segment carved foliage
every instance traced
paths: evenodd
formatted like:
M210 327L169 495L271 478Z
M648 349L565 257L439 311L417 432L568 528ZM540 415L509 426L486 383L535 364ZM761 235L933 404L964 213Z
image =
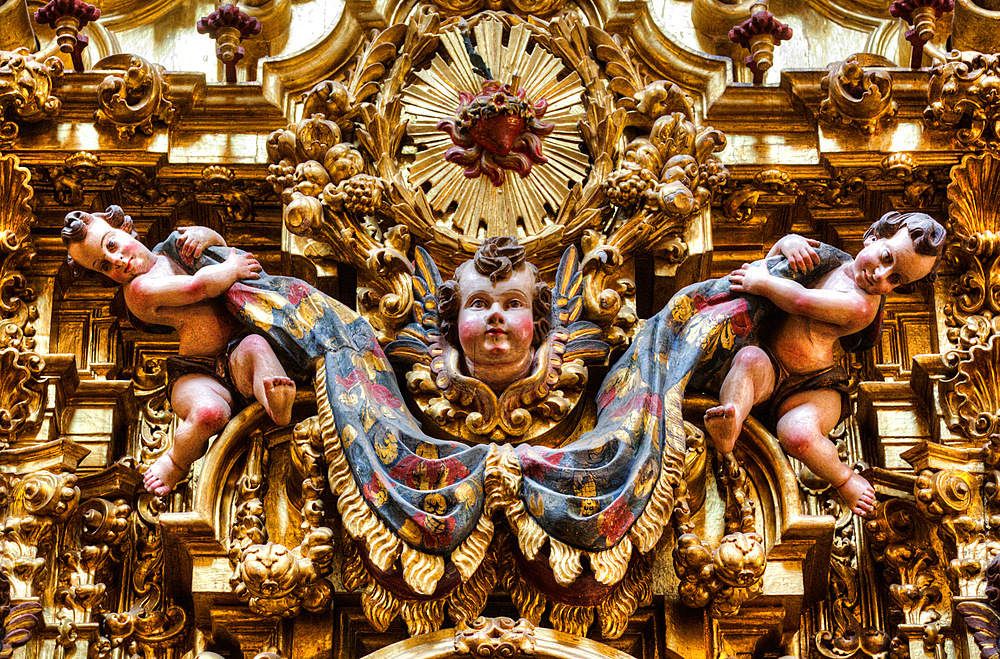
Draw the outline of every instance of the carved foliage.
M0 146L11 142L17 137L19 129L13 118L29 122L34 122L57 114L61 107L61 101L52 94L52 79L63 75L64 65L58 57L51 57L40 63L24 47L12 51L0 51Z
M151 63L136 55L121 54L108 57L98 62L95 68L116 70L122 73L107 76L98 87L98 109L95 113L95 119L98 125L114 130L120 139L132 138L138 130L150 136L153 132L153 121L158 120L169 126L177 120L177 110L168 98L170 87L165 79L163 66Z
M726 493L726 534L714 551L695 534L686 493L678 497L675 509L675 531L677 542L674 551L674 566L681 583L679 590L682 601L689 607L702 607L710 605L710 612L713 617L736 615L744 603L763 592L762 580L767 560L762 538L755 530L755 508L747 493L748 479L745 471L731 454L722 455L717 466L717 480Z
M29 234L33 218L29 204L33 191L29 184L30 178L29 171L19 166L16 156L1 156L0 161L0 433L9 444L20 432L37 421L42 409L43 390L41 374L45 362L35 353L34 324L38 317L38 310L34 303L37 296L28 285L22 270L27 268L34 254Z
M1000 146L1000 136L996 127L1000 102L997 90L1000 85L1000 56L969 51L951 51L944 62L933 66L928 91L929 106L924 110L925 121L933 127L954 130L957 141L963 146L977 149Z
M950 593L941 558L944 554L941 541L934 532L933 526L913 503L899 498L877 503L873 516L864 524L875 558L885 566L884 579L889 585L890 597L893 607L903 614L903 625L915 629L923 629L933 636L936 622L950 615Z
M889 73L882 69L865 69L863 55L852 55L842 62L831 64L828 74L821 82L821 87L828 92L827 98L822 101L820 107L820 116L827 121L857 126L864 133L873 134L882 118L895 116L899 107L892 97L892 79Z
M259 615L269 617L289 617L297 615L302 608L312 611L322 611L329 607L332 587L324 575L329 573L332 554L332 530L319 526L324 520L321 496L325 482L320 465L321 441L316 418L301 422L294 430L293 454L296 466L306 476L302 483L304 537L300 545L292 549L267 540L262 497L266 459L261 432L255 430L246 470L238 482L237 508L230 534L229 547L230 561L234 570L230 580L234 593Z
M172 656L168 653L184 641L187 628L187 618L183 609L171 603L164 593L164 555L163 538L158 522L158 516L164 505L161 500L148 493L139 496L136 509L129 518L129 548L132 559L127 581L121 585L120 607L105 614L101 626L102 636L91 645L91 653L118 651L128 654L144 656ZM106 526L102 525L95 530L98 534Z

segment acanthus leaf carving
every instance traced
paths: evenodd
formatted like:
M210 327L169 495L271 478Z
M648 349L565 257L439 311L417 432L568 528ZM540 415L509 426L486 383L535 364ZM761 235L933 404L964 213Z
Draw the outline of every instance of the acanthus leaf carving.
M924 110L925 123L936 128L953 130L958 143L965 147L974 149L995 148L1000 144L1000 135L996 130L1000 101L994 91L1000 83L1000 55L970 51L951 51L943 62L932 67L928 93L929 106Z
M19 48L13 51L0 51L0 145L8 145L16 139L20 130L14 118L31 123L56 115L61 108L61 101L52 93L53 79L63 76L64 64L57 56L49 57L43 62L37 61L27 48Z
M20 166L16 156L0 156L0 435L5 445L13 442L23 430L39 422L45 396L41 374L44 364L43 358L35 352L35 322L39 316L35 302L38 295L29 287L24 273L35 254L29 233L33 218L29 203L33 195L29 171Z
M827 76L821 81L821 88L827 91L828 95L820 104L820 115L825 121L855 126L864 133L873 134L883 119L892 117L898 112L898 104L892 98L892 76L881 68L866 68L872 57L856 53L845 60L830 65Z
M94 118L98 125L115 131L120 139L131 139L138 131L150 136L154 131L153 120L159 121L170 127L177 119L178 112L169 99L170 87L164 76L164 66L154 64L137 55L117 54L102 59L94 68L121 71L121 73L108 75L101 83L98 90L98 108L95 112Z

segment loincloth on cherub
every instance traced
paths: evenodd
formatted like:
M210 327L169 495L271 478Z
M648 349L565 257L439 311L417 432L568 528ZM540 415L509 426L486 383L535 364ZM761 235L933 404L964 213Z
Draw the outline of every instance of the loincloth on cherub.
M752 414L764 424L772 434L776 434L776 428L779 418L778 413L783 403L796 394L806 391L829 389L839 393L841 401L841 408L838 424L851 414L850 398L848 389L849 377L845 369L838 364L808 373L792 375L771 351L765 346L760 346L770 360L775 373L775 382L772 394L769 399L754 407Z
M254 332L244 328L232 338L217 356L168 356L166 360L167 380L167 395L171 397L173 387L182 376L190 374L205 375L214 379L230 392L233 400L233 414L239 412L254 401L254 397L240 393L232 376L230 365L230 359L234 351L246 337ZM279 361L288 373L292 373L295 369L290 369L281 353L277 353ZM298 384L302 384L302 379L289 375Z

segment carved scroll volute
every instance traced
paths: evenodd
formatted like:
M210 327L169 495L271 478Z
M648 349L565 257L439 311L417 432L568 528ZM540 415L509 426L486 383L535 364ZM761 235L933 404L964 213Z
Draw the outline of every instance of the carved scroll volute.
M23 272L35 254L30 239L30 227L33 217L29 203L33 195L28 170L20 166L17 156L0 156L0 444L7 445L13 442L22 431L38 422L43 408L43 390L41 374L44 364L42 358L34 352L34 323L38 318L38 310L34 303L37 296L29 286Z
M63 548L59 555L59 585L55 592L56 617L59 630L59 644L67 649L75 647L78 652L85 652L92 640L89 634L80 634L81 626L89 625L95 613L107 607L106 595L112 571L122 560L122 545L128 536L131 508L121 499L113 502L95 497L82 504L68 526L73 531L63 535Z
M169 126L177 120L177 110L168 98L170 87L164 76L164 66L153 64L136 55L118 54L104 58L94 66L95 70L108 69L122 72L106 76L98 88L98 110L94 112L97 125L115 130L120 139L132 138L138 130L150 136L154 131L153 122L157 120Z
M42 62L37 61L26 48L19 48L13 51L0 51L0 145L5 146L15 140L19 131L15 118L28 122L34 122L56 115L61 108L61 101L52 94L52 80L61 76L64 70L64 63L57 57L51 57Z
M984 567L996 548L995 543L987 540L986 534L983 499L980 495L983 480L981 476L962 469L946 469L939 471L924 470L917 478L914 491L919 506L926 518L940 522L941 531L955 544L955 551L945 570L952 582L958 586L956 596L976 596L981 590Z
M933 67L928 88L928 106L924 111L925 122L935 128L954 131L955 138L963 147L980 149L988 147L995 148L1000 144L1000 136L997 132L997 122L1000 107L994 99L995 90L1000 83L1000 55L952 50L944 62Z
M892 97L892 79L890 74L883 69L867 68L874 56L858 53L849 57L845 61L832 64L827 75L821 82L821 87L829 93L820 106L820 115L825 121L855 126L865 133L874 133L881 119L894 116L899 107ZM888 65L892 63L879 61L875 63Z
M71 473L56 473L42 470L20 477L14 476L10 478L8 506L4 517L0 545L0 571L10 582L10 596L12 600L26 600L39 596L40 581L48 567L47 558L55 544L54 525L66 521L75 511L79 502L80 492L76 484L77 477Z

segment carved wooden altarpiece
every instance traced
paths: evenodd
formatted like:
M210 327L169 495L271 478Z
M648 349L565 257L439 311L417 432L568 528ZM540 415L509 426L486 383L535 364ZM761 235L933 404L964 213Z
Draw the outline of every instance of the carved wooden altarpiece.
M666 0L656 3L526 0L389 3L255 0L238 5L111 0L95 9L81 2L0 1L0 654L23 657L452 657L975 657L995 654L1000 618L996 589L1000 494L1000 261L999 12L973 0L820 0L799 3ZM928 212L947 225L950 236L941 278L933 287L887 299L881 343L866 355L845 357L857 412L833 432L843 458L875 484L879 501L870 519L853 518L831 488L786 456L764 426L750 418L733 456L713 455L699 422L712 397L677 389L622 413L621 428L593 445L594 470L545 481L553 455L602 430L600 385L628 396L614 364L634 357L653 318L677 290L761 257L779 236L794 231L855 253L871 220L888 210ZM58 231L68 210L125 206L149 247L180 226L204 223L258 256L268 272L299 277L342 304L341 319L371 340L351 358L358 381L339 385L330 353L315 361L313 386L299 389L292 426L276 429L256 403L235 416L181 486L161 500L142 491L142 471L169 447L177 423L167 398L164 359L176 351L176 336L145 334L132 325L119 293L71 277ZM553 291L549 328L529 376L498 393L460 372L455 354L439 341L438 288L489 236L516 236ZM642 436L656 458L622 467L599 462L611 436L624 445ZM406 485L406 495L379 486L376 464L399 466L404 448L420 467L380 481ZM383 421L410 413L415 420L411 446Z

